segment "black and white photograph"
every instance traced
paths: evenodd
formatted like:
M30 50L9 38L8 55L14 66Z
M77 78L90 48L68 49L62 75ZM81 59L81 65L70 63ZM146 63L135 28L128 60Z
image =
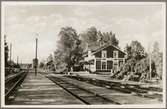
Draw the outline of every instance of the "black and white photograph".
M55 2L25 1L3 1L1 4L1 86L1 107L6 108L164 108L166 105L166 2L67 2L53 1Z

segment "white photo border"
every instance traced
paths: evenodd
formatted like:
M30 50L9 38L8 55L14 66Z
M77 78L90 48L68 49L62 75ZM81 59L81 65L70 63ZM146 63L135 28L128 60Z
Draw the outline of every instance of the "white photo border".
M50 2L31 1L23 1L25 2L17 1L2 1L1 4L1 107L4 108L165 108L166 106L166 3L164 2L125 2L95 2L62 2L58 1ZM4 91L5 87L4 84L5 78L4 80L5 75L4 70L4 37L3 37L5 33L4 26L4 19L5 8L6 6L21 5L59 5L100 5L98 6L103 5L158 5L156 4L162 5L164 9L165 14L164 12L165 21L164 26L165 26L164 39L163 58L163 105L161 104L157 104L145 105L147 104L141 105L5 105L5 95Z

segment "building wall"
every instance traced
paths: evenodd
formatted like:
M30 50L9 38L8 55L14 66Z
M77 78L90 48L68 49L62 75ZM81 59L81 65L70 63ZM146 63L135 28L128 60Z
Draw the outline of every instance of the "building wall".
M125 59L123 58L115 59L111 58L108 58L104 59L96 59L95 68L96 66L96 71L107 71L111 72L111 68L113 72L113 70L118 70L119 66L124 63Z
M110 72L114 70L114 71L118 70L119 66L125 62L124 56L126 55L121 51L112 46L109 46L103 49L91 56L89 56L85 58L87 62L88 61L93 59L94 61L94 63L93 64L89 66L90 65L86 65L86 68L91 70L93 72L97 71L98 72ZM102 58L102 52L103 50L107 51L107 58ZM113 58L113 53L114 51L118 51L118 58Z

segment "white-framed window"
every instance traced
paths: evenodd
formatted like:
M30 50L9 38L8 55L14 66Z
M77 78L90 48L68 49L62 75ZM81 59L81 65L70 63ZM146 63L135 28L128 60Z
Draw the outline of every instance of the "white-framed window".
M113 58L118 58L118 51L113 51Z
M103 70L106 69L107 65L107 62L105 61L101 61L101 67Z
M123 64L123 59L120 59L119 62L119 66L122 66Z
M107 58L107 52L108 51L104 50L102 52L102 58Z
M96 60L96 69L101 69L101 60Z
M114 60L113 63L113 69L117 71L119 66L118 63L119 65L119 60Z

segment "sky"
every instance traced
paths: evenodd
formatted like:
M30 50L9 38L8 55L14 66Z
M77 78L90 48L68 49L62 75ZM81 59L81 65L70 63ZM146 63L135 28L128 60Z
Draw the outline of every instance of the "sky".
M33 58L35 57L35 38L37 37L39 42L38 45L38 56L40 60L46 59L50 54L54 52L57 48L56 44L59 37L58 35L62 27L70 26L74 28L78 32L76 33L81 33L85 31L88 27L95 26L99 30L103 32L109 32L111 31L116 34L116 37L119 41L119 46L123 49L126 44L130 44L131 41L136 40L140 42L144 46L146 50L156 41L159 43L160 50L162 50L164 45L165 29L165 12L164 5L160 4L139 4L141 3L130 5L126 3L126 5L113 4L87 5L67 5L63 4L59 5L55 4L35 5L5 5L4 10L4 34L6 34L8 43L12 43L12 59L16 61L18 55L19 57L19 61L23 63L31 63Z

